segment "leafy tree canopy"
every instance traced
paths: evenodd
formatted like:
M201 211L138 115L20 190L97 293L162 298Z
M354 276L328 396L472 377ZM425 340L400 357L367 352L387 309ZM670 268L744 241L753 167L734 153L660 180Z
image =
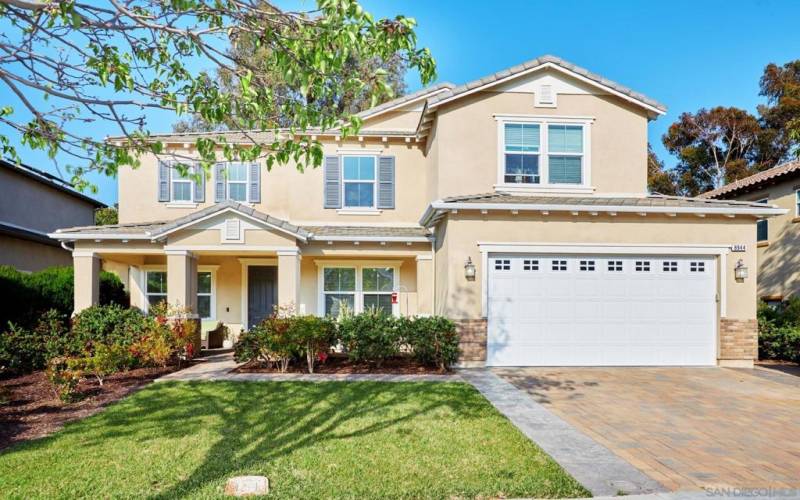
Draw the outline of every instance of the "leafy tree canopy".
M648 169L648 188L649 192L672 196L677 195L677 184L675 179L674 171L665 169L664 163L657 156L649 143L648 145L647 167Z
M265 158L268 167L296 160L299 167L321 164L322 145L299 133L315 127L323 129L338 128L344 136L357 132L360 122L353 113L368 103L373 104L392 95L393 89L387 66L398 64L417 70L424 84L435 77L435 63L427 48L418 48L413 18L375 19L354 0L318 0L313 11L285 12L262 0L114 0L107 2L40 0L0 0L0 80L18 100L0 108L0 123L19 134L24 145L47 151L50 156L65 155L82 166L72 168L73 182L81 188L92 187L84 177L90 170L113 176L121 166L137 167L142 153L165 154L164 144L150 137L148 114L167 111L199 120L212 130L223 128L242 132L246 140L234 144L221 135L197 137L195 145L206 171L220 154L227 160ZM119 137L110 142L92 136L93 124L112 123L119 131ZM9 137L0 133L3 154L19 159ZM256 134L252 132L272 130L273 134ZM190 159L173 153L171 158ZM186 164L176 167L186 173Z

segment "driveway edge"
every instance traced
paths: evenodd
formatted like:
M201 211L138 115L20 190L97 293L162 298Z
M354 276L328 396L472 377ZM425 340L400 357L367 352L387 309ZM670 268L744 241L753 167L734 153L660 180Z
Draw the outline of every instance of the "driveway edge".
M462 379L470 384L480 392L527 437L535 443L595 496L614 496L620 494L646 494L666 491L661 484L646 475L608 449L549 411L524 392L486 369L463 369L458 372Z

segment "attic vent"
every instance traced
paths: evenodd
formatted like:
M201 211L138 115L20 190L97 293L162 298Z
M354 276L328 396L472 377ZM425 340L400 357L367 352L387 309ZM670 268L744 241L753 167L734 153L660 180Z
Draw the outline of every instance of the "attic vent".
M240 219L226 219L225 224L223 238L224 241L239 241L241 238L240 234L241 232L240 223Z
M554 104L554 97L553 92L552 85L541 85L540 87L539 104Z

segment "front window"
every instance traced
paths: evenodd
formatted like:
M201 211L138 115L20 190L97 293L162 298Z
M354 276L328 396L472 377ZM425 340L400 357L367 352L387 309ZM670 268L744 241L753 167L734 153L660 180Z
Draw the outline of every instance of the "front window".
M146 276L146 286L145 290L147 301L149 305L154 305L167 300L167 273L164 271L147 271Z
M374 308L382 310L385 314L392 314L392 294L394 287L394 268L362 268L363 309L365 310Z
M757 241L760 242L764 241L768 241L768 219L761 219L756 222L757 236ZM757 203L768 203L768 199L757 200Z
M177 168L174 165L171 169L171 181L172 201L185 201L187 202L192 201L192 189L193 181L182 176Z
M328 316L338 316L345 309L356 314L371 309L378 309L388 314L393 314L394 308L392 301L392 295L396 288L397 269L393 267L373 266L356 266L352 267L326 267L322 270L324 314Z
M247 202L248 168L248 164L238 163L230 163L227 167L227 179L228 199L240 202Z
M536 124L529 124L507 123L504 127L504 156L505 162L504 179L506 183L527 184L536 184L540 183L539 166L540 140L540 126Z
M375 186L376 182L375 167L375 156L343 156L343 173L344 207L349 208L371 208L375 206Z
M345 309L355 312L356 272L355 268L325 268L323 271L323 284L325 311L325 315L330 316L338 316Z
M202 271L198 273L198 286L197 301L198 313L201 319L213 319L212 308L212 273L207 271Z
M548 128L548 168L550 184L582 184L583 140L583 127L579 125L556 125L550 124Z

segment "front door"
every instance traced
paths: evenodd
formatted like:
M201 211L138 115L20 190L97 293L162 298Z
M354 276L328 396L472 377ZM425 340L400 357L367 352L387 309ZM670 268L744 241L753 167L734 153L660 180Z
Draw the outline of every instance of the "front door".
M248 266L248 328L258 324L272 313L277 300L277 267L273 266Z

